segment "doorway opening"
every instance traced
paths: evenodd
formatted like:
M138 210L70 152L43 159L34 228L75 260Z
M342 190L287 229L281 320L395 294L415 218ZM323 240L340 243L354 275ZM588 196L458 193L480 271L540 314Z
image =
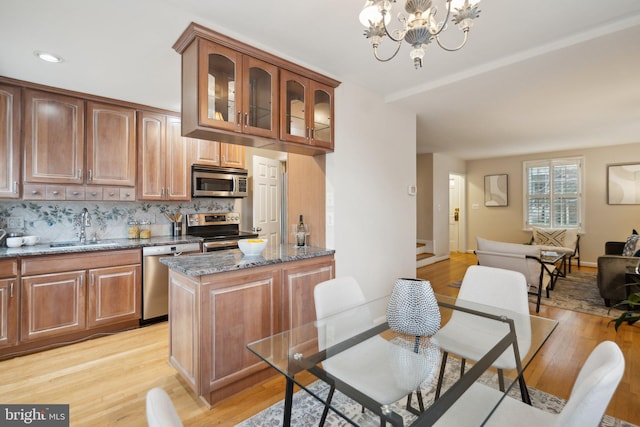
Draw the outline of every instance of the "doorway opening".
M466 215L465 208L466 204L465 193L465 184L466 180L464 175L455 174L449 173L449 252L466 252Z

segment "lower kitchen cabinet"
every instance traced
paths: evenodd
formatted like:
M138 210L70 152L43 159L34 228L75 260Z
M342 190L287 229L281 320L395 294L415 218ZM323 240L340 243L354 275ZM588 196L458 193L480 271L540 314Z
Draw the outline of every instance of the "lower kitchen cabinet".
M17 275L17 260L4 260L0 261L0 348L12 346L16 344L18 331L18 307L19 289Z
M63 335L84 330L86 326L85 303L84 271L74 271L62 273L55 273L36 276L22 277L22 298L21 341L25 342L53 336Z
M140 265L127 265L123 266L94 269L89 270L89 285L87 314L88 326L92 327L127 320L138 320L141 314L140 297L141 269Z
M3 329L11 324L11 318L15 318L16 328L5 328L15 334L19 326L19 340L9 344L10 339L0 339L0 357L24 351L30 351L88 337L96 333L116 331L138 326L141 315L141 265L142 255L140 249L128 249L94 252L26 257L19 260L21 273L18 303L17 286L11 286L15 279L0 279L1 320ZM16 315L18 305L21 313Z

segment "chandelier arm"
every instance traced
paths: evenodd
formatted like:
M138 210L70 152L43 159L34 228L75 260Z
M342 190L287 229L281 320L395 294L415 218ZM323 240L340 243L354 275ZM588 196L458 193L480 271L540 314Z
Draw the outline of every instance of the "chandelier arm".
M447 13L445 18L442 22L442 24L438 30L434 32L432 32L430 28L427 28L429 32L432 36L437 36L446 28L448 20L449 20L451 5L451 1L447 0Z
M387 36L391 40L395 42L400 43L404 40L404 35L399 29L399 33L400 37L399 39L394 38L391 34L386 25L385 18L386 13L387 15L387 11L383 9L382 14L382 22L384 30Z
M434 37L437 43L443 50L451 52L456 51L462 48L466 43L468 39L468 29L464 30L464 38L460 45L454 48L449 48L442 44L438 36L437 35Z
M401 46L402 40L398 40L400 41L397 41L395 52L390 57L386 59L382 58L378 55L377 46L374 46L374 56L378 61L383 62L387 62L391 60L397 55L399 51Z

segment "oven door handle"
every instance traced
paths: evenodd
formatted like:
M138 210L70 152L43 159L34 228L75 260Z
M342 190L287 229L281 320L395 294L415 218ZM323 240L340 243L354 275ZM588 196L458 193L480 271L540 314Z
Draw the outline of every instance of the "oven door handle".
M232 246L237 247L238 245L237 240L228 240L226 241L206 242L203 243L203 248L207 249L212 248L228 246Z

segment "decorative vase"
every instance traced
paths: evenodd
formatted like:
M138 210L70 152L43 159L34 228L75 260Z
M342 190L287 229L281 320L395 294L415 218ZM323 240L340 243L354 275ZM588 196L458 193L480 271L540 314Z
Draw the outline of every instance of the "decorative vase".
M403 278L396 281L387 306L387 320L390 328L397 332L418 337L421 336L430 336L436 333L440 329L441 317L439 307L432 288L429 281L417 279L407 279Z

